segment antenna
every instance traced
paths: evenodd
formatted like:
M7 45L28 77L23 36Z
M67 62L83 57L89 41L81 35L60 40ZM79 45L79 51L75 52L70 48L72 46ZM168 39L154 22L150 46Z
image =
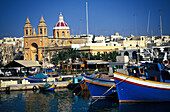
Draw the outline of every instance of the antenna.
M86 18L87 30L87 35L89 35L88 28L88 3L86 1Z

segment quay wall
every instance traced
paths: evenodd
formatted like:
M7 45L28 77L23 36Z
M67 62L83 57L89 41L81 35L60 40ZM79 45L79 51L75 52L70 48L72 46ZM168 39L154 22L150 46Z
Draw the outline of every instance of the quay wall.
M24 84L16 84L16 82L14 81L10 81L6 82L4 81L2 82L1 80L2 83L0 84L1 86L0 87L0 91L8 91L23 90L30 90L39 89L38 86L38 85L43 84L45 84L45 82L43 83L31 83L26 81L26 83ZM69 81L63 81L59 82L49 82L50 84L54 83L57 89L58 88L63 88L68 86L69 85ZM1 84L4 82L6 83L6 86L5 84ZM9 84L9 82L12 82L12 83Z

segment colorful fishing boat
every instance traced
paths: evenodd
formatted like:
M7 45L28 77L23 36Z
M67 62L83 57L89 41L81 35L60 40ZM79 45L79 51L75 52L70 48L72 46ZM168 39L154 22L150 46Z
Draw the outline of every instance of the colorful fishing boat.
M117 94L116 92L116 88L114 79L112 80L97 78L92 76L88 76L84 74L82 74L82 75L87 86L89 90L92 97L93 98L104 98L111 97L115 97L115 94Z
M83 81L83 77L79 77L81 76L77 77L79 76L75 77L72 77L69 81L69 85L67 87L72 90L81 90L80 82L81 84Z
M55 84L51 84L45 83L47 84L38 85L40 90L43 91L54 91L55 89Z
M46 81L46 80L49 75L44 75L44 73L40 72L40 73L34 76L27 76L25 73L24 78L24 79L29 81L30 82L41 82Z
M130 67L134 69L128 70L128 73L130 74L123 74L116 72L114 72L114 77L116 84L117 91L119 100L119 102L159 102L170 101L170 83L169 78L170 80L170 74L165 74L167 73L161 71L165 68L160 64L158 63L146 63L143 68L141 65L140 67L136 66L137 67Z

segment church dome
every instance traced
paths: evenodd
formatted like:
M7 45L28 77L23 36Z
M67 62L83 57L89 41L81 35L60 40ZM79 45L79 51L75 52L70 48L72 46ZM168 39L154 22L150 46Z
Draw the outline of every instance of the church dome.
M63 16L60 12L59 20L57 24L55 25L53 29L70 29L67 24L68 23L65 23L63 19Z

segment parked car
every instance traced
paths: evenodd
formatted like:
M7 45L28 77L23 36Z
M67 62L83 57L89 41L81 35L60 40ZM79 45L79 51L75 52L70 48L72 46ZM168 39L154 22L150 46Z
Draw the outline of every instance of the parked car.
M1 71L3 70L0 70L0 76L11 76L13 74L9 71L5 71L5 73Z
M4 76L4 72L1 71L1 68L0 70L0 76Z
M4 75L5 76L11 76L13 74L9 71L6 71Z

